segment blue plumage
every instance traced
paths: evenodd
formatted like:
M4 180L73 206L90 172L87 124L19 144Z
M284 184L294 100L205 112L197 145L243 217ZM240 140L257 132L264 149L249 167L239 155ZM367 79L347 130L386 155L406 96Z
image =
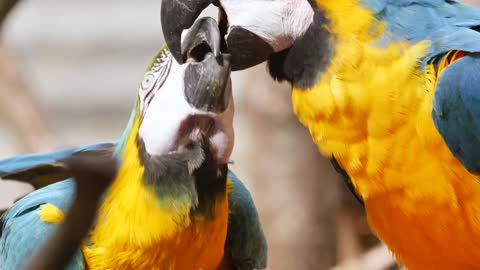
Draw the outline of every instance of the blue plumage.
M429 40L431 44L428 55L422 61L423 68L434 57L451 50L460 50L472 52L480 52L480 32L473 30L480 25L480 10L452 0L364 0L363 3L366 7L374 11L379 20L387 22L387 30L385 34L379 42L379 45L384 45L394 41L402 41L406 40L412 44L425 40Z
M0 161L0 169L3 175L22 176L22 180L29 182L41 174L43 178L53 177L55 183L48 185L29 194L15 203L0 219L0 270L20 269L23 264L37 251L46 240L56 225L41 221L38 212L41 206L47 203L53 204L63 212L67 212L73 200L75 192L75 182L71 179L64 180L57 177L59 169L53 166L46 170L37 170L56 163L60 160L80 151L96 151L100 152L106 150L113 151L118 142L113 141L53 152L18 156ZM249 192L243 184L230 170L229 175L233 184L233 190L229 197L230 210L228 231L226 247L238 269L263 269L267 263L267 244L255 205ZM79 250L67 269L72 270L84 270L83 256Z
M0 270L5 270L20 269L23 265L42 245L56 226L57 225L41 221L38 212L41 206L50 202L65 213L71 205L75 190L75 183L72 179L56 183L30 193L15 204L2 216L0 224L3 224L0 236ZM83 258L79 250L67 270L77 270L84 269Z
M249 192L243 184L231 170L228 175L233 184L233 190L229 195L229 208L230 212L226 246L226 250L230 253L234 265L239 269L264 269L267 265L267 242L262 228L260 224L259 217L253 200Z
M68 149L45 153L31 154L21 155L6 159L0 161L0 178L22 181L32 184L37 189L47 185L70 177L70 175L66 172L61 160L67 158L75 153L88 151L107 152L111 152L113 155L113 151L118 141L111 141L94 144Z
M74 153L86 151L99 150L109 148L111 148L118 142L114 141L109 142L104 142L95 144L87 145L75 148L61 150L52 152L35 154L31 154L21 155L6 159L0 161L0 172L2 175L7 174L11 174L17 171L22 171L26 169L35 167L41 164L52 164L56 163L60 160L70 156Z
M449 51L462 51L473 53L458 60L447 66L437 79L432 116L436 127L451 151L470 172L480 173L480 88L480 53L480 10L453 0L364 0L363 4L375 12L378 19L387 22L387 30L384 36L378 42L379 46L384 46L390 42L407 40L411 44L426 40L430 41L429 53L421 60L422 72L428 63L438 64L437 59L441 59Z
M469 171L476 173L480 173L480 78L480 53L476 53L462 58L452 63L444 70L437 83L432 116L435 124L452 153L456 156Z

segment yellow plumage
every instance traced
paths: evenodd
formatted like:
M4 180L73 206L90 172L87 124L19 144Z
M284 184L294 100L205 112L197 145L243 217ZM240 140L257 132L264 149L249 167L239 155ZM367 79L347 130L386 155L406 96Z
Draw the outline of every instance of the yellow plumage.
M62 223L64 220L64 214L59 208L52 204L48 203L47 204L43 204L38 212L42 221L49 223Z
M294 110L301 122L308 127L314 140L323 154L327 156L335 156L340 165L348 172L357 191L364 199L369 222L378 235L391 249L400 260L404 260L411 270L446 269L480 269L480 246L480 183L478 178L470 174L450 152L435 127L431 115L436 74L432 67L427 67L425 74L419 71L419 60L426 54L429 44L425 41L412 45L401 42L382 48L375 46L376 34L382 31L385 23L376 21L370 11L361 7L357 0L317 0L318 5L323 8L330 20L330 30L336 34L335 53L329 66L316 86L308 90L293 87L292 98Z
M208 219L196 216L191 219L190 208L186 206L176 206L174 199L167 204L160 205L159 200L155 195L153 190L148 189L143 183L143 167L140 163L136 141L136 135L141 120L137 119L125 147L122 166L100 209L98 220L91 234L90 245L84 245L82 249L89 269L94 270L119 269L152 269L164 270L168 269L183 270L201 269L210 270L217 269L223 259L228 220L228 205L227 192L222 200L218 200L215 211L215 219Z

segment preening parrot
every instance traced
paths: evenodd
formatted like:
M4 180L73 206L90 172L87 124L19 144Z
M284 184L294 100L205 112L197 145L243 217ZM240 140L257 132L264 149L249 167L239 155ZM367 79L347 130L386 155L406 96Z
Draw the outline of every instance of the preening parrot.
M442 269L480 269L480 163L480 10L453 0L217 0L212 3L220 7L220 23L225 45L223 50L232 54L232 70L243 69L268 60L268 70L275 80L291 82L293 109L299 119L309 130L314 141L325 156L330 157L364 204L371 227L388 246L398 260L411 270ZM181 32L192 24L198 15L212 1L162 0L162 25L166 40L176 60L182 63L184 56L180 42ZM166 19L169 14L178 14L179 20L171 21Z
M216 22L210 17L198 21L185 38L184 42L188 63L179 65L173 58L167 47L163 46L147 70L137 94L136 102L127 127L120 140L49 153L26 155L0 161L0 176L5 179L12 179L31 183L38 189L16 202L0 219L0 270L20 269L45 241L64 216L72 202L76 187L64 160L79 153L91 155L113 155L118 161L117 175L103 197L94 226L71 262L68 269L176 269L181 270L202 269L206 270L225 269L265 269L267 261L267 244L254 203L247 189L227 167L234 143L233 118L234 105L231 90L229 56L219 52L220 33Z

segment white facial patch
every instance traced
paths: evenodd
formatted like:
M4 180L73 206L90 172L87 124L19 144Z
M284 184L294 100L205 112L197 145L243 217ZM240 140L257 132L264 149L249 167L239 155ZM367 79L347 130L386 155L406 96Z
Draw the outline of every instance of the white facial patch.
M155 94L163 85L169 75L172 63L172 56L167 50L163 50L158 56L152 66L150 70L145 74L143 79L139 90L140 106L140 110L142 115L144 115L147 107L152 100Z
M281 51L291 46L296 39L303 35L313 21L314 12L308 1L304 0L220 0L221 5L225 11L227 15L230 28L235 26L239 26L257 35L270 45L277 52Z
M185 72L188 64L179 65L172 57L172 56L167 50L165 54L161 54L150 71L145 74L144 79L139 91L141 115L144 117L139 129L139 136L144 142L146 151L151 155L164 155L176 150L177 135L178 135L183 122L190 117L196 115L205 115L214 119L217 127L217 132L209 139L216 151L217 161L227 163L233 149L234 140L233 131L233 99L231 99L226 111L220 114L211 113L198 110L188 103L184 94Z

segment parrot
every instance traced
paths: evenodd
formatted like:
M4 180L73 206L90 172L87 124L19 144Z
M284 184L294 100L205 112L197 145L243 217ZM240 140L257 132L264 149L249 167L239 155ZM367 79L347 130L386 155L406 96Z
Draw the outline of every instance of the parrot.
M19 199L0 217L0 270L22 269L31 257L36 254L52 233L62 222L71 205L76 192L76 185L67 161L79 155L96 160L103 155L116 159L117 174L101 197L94 223L67 266L68 270L135 269L217 270L263 269L267 267L268 245L253 198L247 188L228 167L234 143L233 117L234 109L230 78L231 68L229 55L220 52L220 31L214 18L206 17L197 21L185 38L184 43L188 63L178 64L164 44L147 69L136 95L136 101L123 136L116 140L51 152L17 156L0 161L0 178L29 183L35 187L34 191Z
M330 159L362 202L372 231L386 244L399 264L404 264L408 270L451 269L480 269L480 178L480 10L456 0L223 0L176 1L163 0L161 10L162 27L166 41L177 61L183 64L185 53L181 48L181 33L191 25L205 8L212 4L219 8L219 24L222 36L222 51L232 55L232 70L242 70L264 62L273 80L290 83L292 108L298 119L309 131L320 152ZM168 21L168 14L177 14L178 20Z

